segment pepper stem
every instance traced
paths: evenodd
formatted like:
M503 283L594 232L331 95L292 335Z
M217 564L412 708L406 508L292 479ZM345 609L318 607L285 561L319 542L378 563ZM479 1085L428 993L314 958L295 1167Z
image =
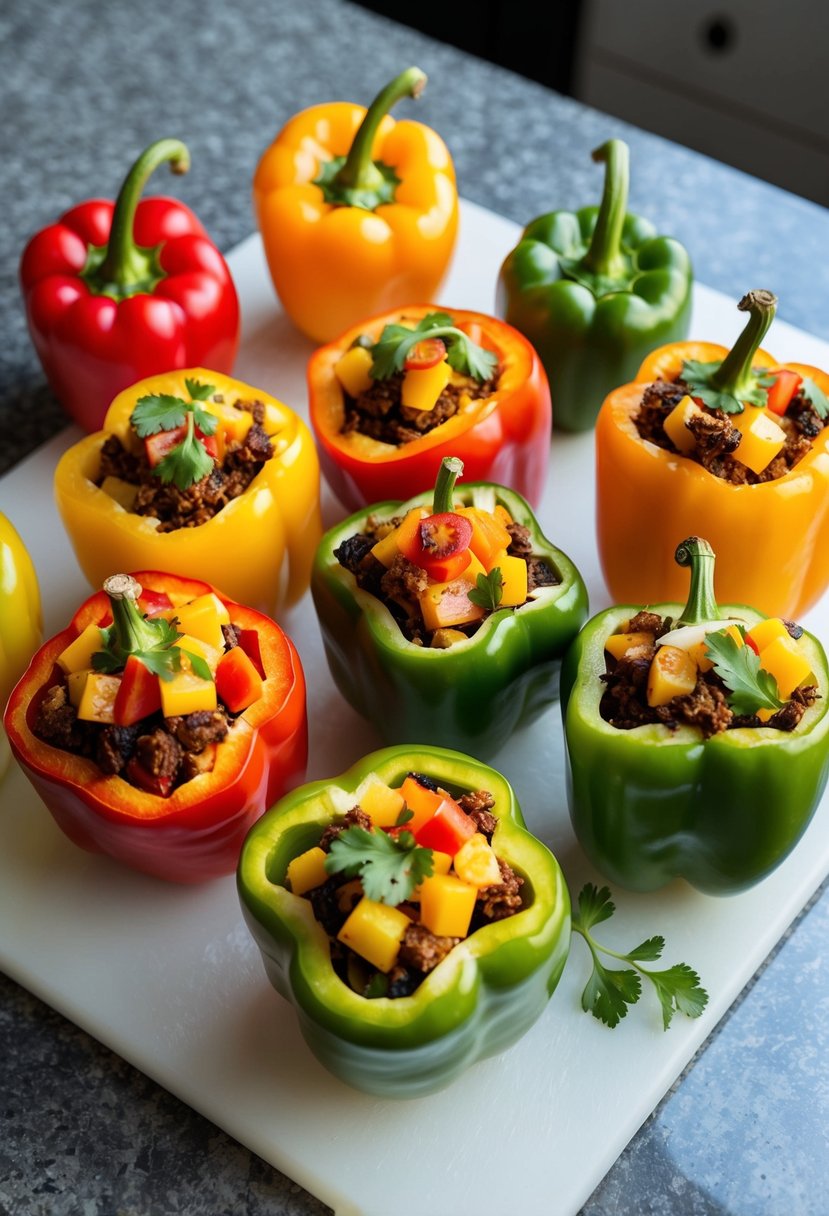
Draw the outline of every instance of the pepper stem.
M116 574L108 577L103 584L103 590L107 594L112 612L116 648L125 655L142 652L155 646L158 641L158 630L140 614L137 602L143 588L132 575Z
M156 141L143 151L129 171L121 187L116 201L108 243L87 266L84 275L94 291L121 299L140 290L148 290L144 285L149 273L155 272L158 279L157 268L151 264L150 251L142 249L135 243L134 228L136 208L145 185L152 173L165 162L169 162L173 172L177 174L187 173L190 165L188 148L179 140L167 138Z
M345 162L334 177L332 184L336 189L359 190L381 188L386 179L372 160L372 151L379 124L396 102L406 97L418 98L424 89L427 79L426 73L416 67L410 67L385 86L370 105L352 143Z
M675 560L680 566L691 568L691 583L687 602L677 626L692 625L719 619L720 613L714 594L714 579L715 553L707 540L694 536L683 541L676 549Z
M433 514L451 513L453 509L453 491L457 479L463 472L464 465L460 459L455 457L444 457L437 476L433 501Z
M606 165L603 195L589 248L581 264L599 276L611 278L624 273L624 261L621 255L621 239L627 206L629 183L629 150L627 144L618 139L611 139L592 152L592 160Z
M714 388L732 393L738 400L741 394L752 383L752 361L775 316L778 298L770 291L759 289L746 293L737 306L740 311L749 312L749 318L742 332L718 369L712 374L710 383Z

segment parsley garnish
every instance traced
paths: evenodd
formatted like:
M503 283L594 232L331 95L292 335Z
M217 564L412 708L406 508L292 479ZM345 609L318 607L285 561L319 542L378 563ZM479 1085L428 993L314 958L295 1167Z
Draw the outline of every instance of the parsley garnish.
M173 482L180 490L184 490L210 473L213 468L214 461L196 435L196 426L204 436L215 433L218 420L214 415L200 406L200 402L208 400L215 393L215 386L202 384L186 378L185 383L191 401L165 394L157 394L140 397L131 416L131 423L140 438L146 438L164 431L171 431L187 425L186 435L152 470L165 484Z
M590 929L611 917L615 910L608 887L598 889L592 884L586 884L578 895L578 913L573 916L572 928L584 938L593 959L593 971L582 993L582 1008L613 1029L627 1014L628 1008L639 1000L641 993L641 977L645 977L653 984L662 1009L663 1028L667 1030L676 1011L692 1018L700 1017L708 1002L708 994L701 985L699 976L687 964L681 963L660 971L652 971L639 966L641 962L659 960L665 945L664 937L653 936L626 953L619 953L596 943L590 933ZM600 963L599 952L632 965L632 970L611 969Z
M811 403L812 407L821 419L825 419L829 414L829 399L820 387L811 378L803 377L799 392Z
M486 381L493 373L497 365L497 357L491 352L477 345L462 331L454 326L453 319L448 313L436 312L424 316L414 329L400 324L386 325L372 351L373 359L371 374L373 378L383 380L402 370L409 351L419 342L427 338L442 338L447 348L447 361L456 372L469 375L480 381Z
M418 884L433 873L433 850L418 846L411 832L405 829L394 836L381 829L369 830L353 824L332 840L325 868L330 873L345 873L347 877L360 877L365 897L394 907L409 898ZM412 817L410 811L403 811L398 818L399 825Z
M724 631L707 634L706 656L714 663L715 670L727 687L729 706L736 715L755 715L759 709L779 710L785 702L780 697L777 681L771 673L762 669L759 657L750 646L738 644L734 637ZM738 626L741 633L745 636L745 630Z
M494 567L489 573L477 575L476 587L468 592L468 598L472 603L486 611L494 612L498 608L503 595L503 581L500 567Z
M730 391L714 387L711 381L722 365L718 362L704 363L688 359L682 366L681 378L687 386L688 392L691 396L700 400L711 410L720 410L727 414L741 414L747 404L763 408L767 405L768 391L775 381L775 377L760 369L752 369L752 374L745 386L741 388L739 397Z
M103 649L92 656L94 670L111 673L122 670L130 655L134 655L154 674L166 681L170 681L181 666L181 653L175 643L179 635L174 625L168 620L158 617L150 619L145 617L141 649L121 644L115 623L102 630ZM208 671L207 679L211 678Z

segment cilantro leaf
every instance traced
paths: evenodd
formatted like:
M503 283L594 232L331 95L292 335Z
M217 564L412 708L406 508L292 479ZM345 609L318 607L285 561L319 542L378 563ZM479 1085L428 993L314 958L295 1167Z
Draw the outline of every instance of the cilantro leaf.
M804 397L808 399L815 411L821 419L825 419L829 414L829 399L815 381L808 377L804 377L800 386L800 391Z
M454 326L452 317L448 313L436 312L425 315L414 328L399 324L386 325L373 349L371 374L374 379L386 379L403 369L410 350L420 341L427 337L442 338L447 348L447 361L452 368L462 374L467 374L482 382L491 377L496 369L498 361L496 355L473 342L469 336Z
M199 678L206 681L212 681L213 677L209 667L207 663L203 657L191 651L181 649L180 653L187 656L193 673Z
M503 581L500 567L494 567L488 574L478 574L475 587L468 592L468 598L475 605L491 612L497 610L503 595Z
M409 898L417 885L433 872L433 850L418 846L410 832L404 831L395 837L382 830L370 830L354 825L343 831L332 840L325 868L330 873L344 873L349 877L360 877L366 898L394 906Z
M753 715L760 709L779 710L785 702L780 698L777 682L774 676L761 668L760 658L750 646L738 644L734 637L724 631L707 634L706 656L714 663L715 669L729 691L728 700L730 708L738 715Z
M174 430L184 424L188 408L187 403L180 398L165 394L156 394L140 397L131 415L131 423L140 438L144 438L163 431Z
M92 666L97 671L111 673L123 669L128 658L133 655L141 661L147 669L165 681L169 681L181 667L181 654L175 643L179 635L172 623L161 617L143 618L150 637L156 639L152 645L126 650L119 645L115 625L102 630L102 649L92 655Z
M613 1029L627 1014L628 1008L640 999L643 977L652 983L661 1006L664 1031L669 1028L674 1012L681 1012L691 1018L699 1017L707 1005L708 995L701 985L699 975L683 962L661 971L649 971L638 964L644 961L654 961L661 956L665 943L661 936L650 937L627 953L617 952L596 942L589 932L594 926L610 918L615 910L608 887L597 888L592 884L586 884L578 894L578 910L572 917L572 929L583 937L591 954L593 969L581 996L582 1008ZM631 965L624 969L610 968L602 963L599 954L607 955Z
M683 364L680 376L687 386L689 395L702 401L709 409L722 411L727 414L738 414L743 412L746 404L763 408L767 405L768 391L776 378L759 369L753 369L750 381L740 392L739 398L729 391L719 389L710 382L721 366L720 362L705 363L693 360L686 360Z
M185 385L190 396L193 402L209 400L216 391L215 386L202 384L200 381L185 378Z
M188 430L183 440L169 451L155 467L154 472L165 485L172 482L181 490L185 490L209 474L214 467L214 460L195 435L194 426L194 416L192 412L187 415Z
M140 398L131 416L131 424L140 438L147 438L161 432L175 431L187 424L186 436L156 464L153 471L165 484L172 482L183 491L212 471L214 460L195 434L196 426L205 437L214 434L218 424L216 416L198 404L210 399L216 391L214 386L186 378L185 383L191 401L165 394L148 395Z

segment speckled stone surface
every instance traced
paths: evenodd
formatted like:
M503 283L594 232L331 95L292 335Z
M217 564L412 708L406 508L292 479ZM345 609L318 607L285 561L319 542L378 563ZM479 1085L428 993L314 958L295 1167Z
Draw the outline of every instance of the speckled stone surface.
M574 207L596 199L600 183L589 150L615 134L631 144L633 172L630 204L690 246L699 279L736 297L756 285L775 289L785 319L829 339L829 214L814 206L337 0L224 4L217 0L76 0L72 5L31 0L0 8L0 148L5 182L0 268L0 470L10 466L64 423L28 341L15 279L18 257L28 236L85 196L112 194L137 151L164 133L187 141L194 165L173 191L192 206L225 251L253 230L249 185L255 161L283 122L302 106L339 97L366 100L401 67L417 61L432 77L417 116L441 130L453 153L465 196L523 223L551 207ZM826 1216L829 1152L829 966L826 960L829 895L824 891L607 1176L583 1211L588 1216L701 1216L730 1212L748 1216ZM326 1208L10 981L0 978L0 1216L225 1216L320 1216ZM171 189L160 174L153 189Z

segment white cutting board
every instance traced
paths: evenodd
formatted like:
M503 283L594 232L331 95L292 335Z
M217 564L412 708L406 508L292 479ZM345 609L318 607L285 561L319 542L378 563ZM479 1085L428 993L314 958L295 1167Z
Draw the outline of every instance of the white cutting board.
M829 870L829 805L823 804L797 850L772 876L748 894L718 901L679 884L649 897L615 892L617 916L601 928L602 941L627 948L656 932L666 936L665 965L684 960L697 968L712 1000L699 1021L678 1016L664 1034L658 1005L648 992L614 1032L581 1011L578 997L590 971L584 944L576 938L563 980L541 1020L512 1051L474 1067L448 1090L429 1098L397 1103L359 1095L330 1077L305 1048L291 1007L272 990L242 921L232 876L193 890L166 885L79 850L64 838L16 768L0 792L0 963L10 975L327 1203L341 1216L494 1215L514 1211L518 1182L522 1216L567 1216L578 1210ZM0 507L21 531L38 567L50 634L63 626L76 603L87 594L52 504L51 477L57 457L78 435L73 429L58 436L0 481ZM312 348L278 312L258 237L250 237L229 258L242 300L244 331L236 374L306 413L304 364ZM557 706L501 753L497 762L515 786L530 828L556 851L574 897L585 880L602 881L587 864L569 826L563 776L563 740ZM310 778L334 776L380 741L338 696L329 677L309 596L283 621L298 646L309 682ZM554 438L550 479L539 516L544 532L577 562L589 586L592 612L608 605L593 542L593 435ZM492 311L498 266L519 235L515 225L471 204L464 204L460 248L440 304ZM735 296L750 288L770 286L747 281L736 286L734 301L698 286L691 334L696 338L730 342L742 327ZM777 322L767 341L775 356L829 367L829 345ZM808 627L829 640L829 603L825 600L807 619ZM325 519L333 524L343 513L327 495Z

